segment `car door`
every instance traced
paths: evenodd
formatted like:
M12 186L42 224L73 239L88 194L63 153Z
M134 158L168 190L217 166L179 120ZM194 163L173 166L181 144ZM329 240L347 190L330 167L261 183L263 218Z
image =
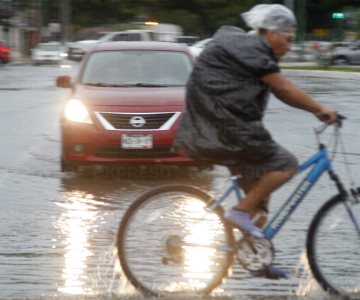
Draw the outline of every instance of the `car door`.
M359 64L360 62L360 43L356 43L352 45L347 49L347 53L348 61L352 64Z
M359 42L354 46L355 50L354 48L353 58L354 56L353 63L356 64L360 64L360 44Z

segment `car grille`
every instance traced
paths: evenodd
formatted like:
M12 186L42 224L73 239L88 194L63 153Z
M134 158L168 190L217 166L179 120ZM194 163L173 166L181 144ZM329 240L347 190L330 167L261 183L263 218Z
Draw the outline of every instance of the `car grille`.
M149 130L153 130L160 129L170 118L174 116L175 113L156 113L152 114L150 113L144 114L138 113L140 114L134 114L112 113L108 113L102 112L98 114L108 123L115 129L120 129L127 130L136 129L143 130L145 129ZM135 117L141 117L145 120L145 124L141 126L137 127L132 125L130 120Z
M155 158L174 157L179 156L175 153L171 152L170 147L172 146L167 146L159 147L151 149L123 149L119 146L115 145L106 145L97 147L95 152L95 156L99 157L112 158Z

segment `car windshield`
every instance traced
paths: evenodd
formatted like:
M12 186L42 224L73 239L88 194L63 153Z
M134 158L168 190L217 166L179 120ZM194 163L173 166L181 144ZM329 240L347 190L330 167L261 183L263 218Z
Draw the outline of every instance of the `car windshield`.
M82 84L98 86L155 86L185 86L192 68L192 64L189 56L182 52L168 51L157 51L151 50L139 51L128 50L124 51L101 51L93 53L87 62L81 80Z
M38 47L38 49L45 51L58 51L60 50L60 46L58 45L44 44L40 44Z

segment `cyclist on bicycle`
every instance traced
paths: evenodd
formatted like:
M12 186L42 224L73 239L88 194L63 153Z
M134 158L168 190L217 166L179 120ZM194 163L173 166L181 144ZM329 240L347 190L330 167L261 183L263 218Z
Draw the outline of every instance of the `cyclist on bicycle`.
M297 170L298 162L294 155L274 141L262 122L270 91L279 99L291 106L311 112L322 121L330 124L336 121L336 111L318 102L281 74L278 61L290 48L295 39L296 31L296 19L292 12L281 4L261 4L242 14L243 19L253 31L247 34L239 28L231 26L223 26L215 34L211 42L198 58L187 85L186 100L186 108L179 126L173 148L194 159L206 160L216 164L226 165L232 174L241 175L239 182L246 195L236 206L226 211L225 217L241 230L259 238L263 237L261 228L267 220L258 221L255 225L251 219L260 211L266 212L270 194L288 180ZM265 276L272 278L287 277L285 273L272 267Z

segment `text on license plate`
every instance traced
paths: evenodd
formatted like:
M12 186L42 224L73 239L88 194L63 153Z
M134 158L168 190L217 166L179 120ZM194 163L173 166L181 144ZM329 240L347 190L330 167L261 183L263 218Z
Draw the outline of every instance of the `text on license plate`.
M149 149L153 147L153 138L151 134L122 134L121 137L121 147L125 149Z

